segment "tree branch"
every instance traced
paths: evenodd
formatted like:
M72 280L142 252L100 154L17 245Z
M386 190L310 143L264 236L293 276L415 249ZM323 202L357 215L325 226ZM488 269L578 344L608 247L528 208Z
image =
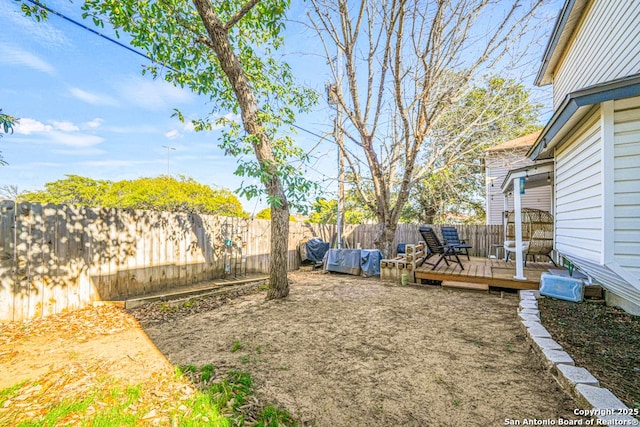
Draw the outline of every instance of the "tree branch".
M225 31L227 31L233 27L233 26L256 6L261 0L249 0L231 19L224 24Z

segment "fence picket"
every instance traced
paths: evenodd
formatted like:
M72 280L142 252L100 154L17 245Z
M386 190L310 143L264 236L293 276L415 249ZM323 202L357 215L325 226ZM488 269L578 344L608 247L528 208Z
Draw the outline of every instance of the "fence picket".
M0 320L20 320L84 306L97 299L121 299L175 286L191 284L199 281L250 273L269 273L271 222L262 220L110 209L94 209L75 206L29 204L4 201L0 203ZM314 237L333 242L336 232L336 225L291 222L289 236L288 269L298 269L300 261L297 248L301 241ZM487 256L492 244L502 243L502 226L457 225L460 235L473 247L471 255ZM343 240L348 248L372 248L382 229L378 224L366 225L344 225ZM393 248L399 243L416 243L422 239L415 224L398 224ZM232 248L224 245L227 238L232 239ZM227 262L232 272L224 273ZM441 227L434 226L438 234Z
M16 207L14 201L2 201L0 204L0 319L13 320L14 316L13 307L13 290L15 279L15 261L14 263L15 250L14 239L15 235L14 224Z

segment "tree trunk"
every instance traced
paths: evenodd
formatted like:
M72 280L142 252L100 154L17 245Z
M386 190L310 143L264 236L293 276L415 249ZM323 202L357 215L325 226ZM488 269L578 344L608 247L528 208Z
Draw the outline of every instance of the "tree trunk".
M243 126L247 133L256 137L259 142L252 144L257 159L261 167L269 175L269 180L265 187L271 199L279 201L279 207L272 206L270 278L267 299L287 297L289 290L287 271L289 218L289 209L281 180L277 173L277 164L273 151L272 142L266 133L258 115L259 109L257 100L241 62L239 58L234 51L228 33L228 29L215 13L209 0L193 0L209 36L208 46L213 49L224 73L227 77L233 90L240 107Z
M289 210L287 206L283 207L271 207L271 249L270 272L269 288L267 294L267 300L286 297L289 293L289 285L287 277L288 263L288 246L289 224Z
M391 221L388 219L384 220L380 220L380 224L382 224L382 229L378 238L374 243L377 247L382 253L384 257L391 258L396 252L396 248L394 248L393 244L397 227L397 222Z

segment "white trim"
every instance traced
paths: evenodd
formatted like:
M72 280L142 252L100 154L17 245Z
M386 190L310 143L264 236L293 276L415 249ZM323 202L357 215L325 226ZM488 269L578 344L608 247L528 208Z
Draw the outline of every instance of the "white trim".
M605 267L607 267L612 271L623 279L631 286L636 290L640 292L640 278L636 277L625 268L615 261L605 263Z
M515 279L520 280L526 280L523 268L523 260L522 218L521 196L519 188L515 188L515 178L511 181L513 184L514 205L515 219L515 237L516 271ZM518 180L525 178L521 177Z
M601 265L606 265L614 261L615 255L614 237L615 225L614 219L615 217L615 153L614 149L615 141L614 114L614 101L608 101L601 104L601 142L601 154L602 158L601 165L602 193L602 215L601 240L602 244L601 261Z

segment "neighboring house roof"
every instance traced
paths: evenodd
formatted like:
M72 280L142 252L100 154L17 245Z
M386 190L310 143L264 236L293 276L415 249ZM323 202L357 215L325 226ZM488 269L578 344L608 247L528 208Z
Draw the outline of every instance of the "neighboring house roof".
M532 146L536 141L541 132L542 131L539 131L529 134L523 136L500 144L489 148L484 151L491 152L511 150L522 148L528 148Z
M557 143L556 137L568 123L575 123L589 111L593 105L612 100L627 98L640 95L640 74L630 76L596 85L567 94L564 100L540 134L536 142L526 155L534 160L553 158L553 148Z
M565 50L571 39L572 35L578 24L590 0L566 0L564 5L557 17L552 34L550 38L544 53L541 66L535 80L535 85L540 86L551 84L553 80L553 73Z

